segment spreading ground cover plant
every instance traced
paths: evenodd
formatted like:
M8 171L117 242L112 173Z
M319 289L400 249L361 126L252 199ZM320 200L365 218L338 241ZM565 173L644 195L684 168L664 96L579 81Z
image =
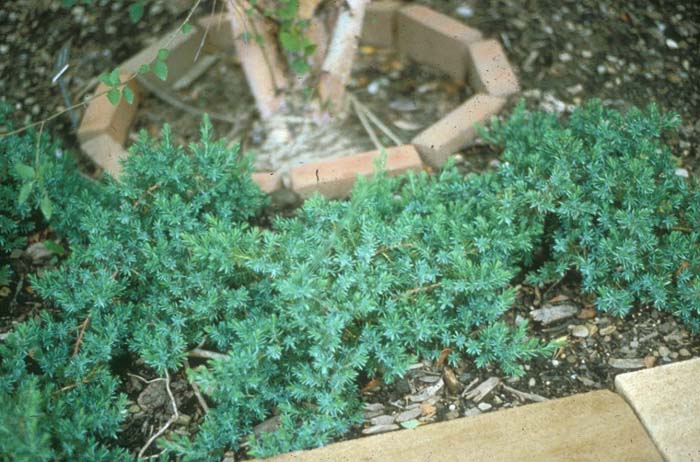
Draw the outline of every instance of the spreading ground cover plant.
M64 156L59 144L52 140L47 133L41 133L41 138L33 129L18 134L0 137L0 283L10 283L11 269L8 261L12 250L23 249L26 245L26 237L39 228L46 225L46 219L52 219L56 224L74 220L76 211L73 207L62 208L54 215L55 203L65 197L70 197L92 190L88 182L75 173L75 164L70 156ZM7 103L0 101L0 126L5 127L5 131L12 131L14 125L10 117L11 109Z
M423 174L358 181L348 202L333 202L314 196L291 218L277 218L269 230L254 226L250 220L260 213L267 200L250 179L250 160L211 138L208 121L203 124L202 141L184 149L172 145L167 127L159 144L144 135L133 148L120 183L107 179L95 194L71 196L69 204L82 212L82 218L56 225L71 237L71 254L61 267L33 280L33 286L52 307L39 318L19 325L0 348L0 454L19 454L33 460L126 460L130 456L114 443L126 407L112 363L127 354L142 361L164 378L181 369L190 349L199 346L216 353L215 358L186 372L210 402L210 409L194 438L172 434L160 444L184 460L219 460L226 450L239 448L256 423L279 414L279 428L249 441L249 453L260 456L323 444L360 421L359 387L371 377L391 382L419 358L434 358L445 346L453 349L450 361L467 356L478 366L493 363L512 376L521 373L521 363L554 348L528 336L526 324L508 325L501 318L515 300L514 282L525 277L536 283L554 282L573 270L581 275L584 290L597 296L598 309L624 315L633 304L650 304L675 313L697 331L700 317L699 252L700 194L697 182L674 175L674 161L660 138L677 120L650 109L621 115L594 102L573 114L567 123L519 107L508 121L490 128L486 138L505 149L499 170L462 176L450 165L437 176ZM27 439L7 438L18 425L27 429Z

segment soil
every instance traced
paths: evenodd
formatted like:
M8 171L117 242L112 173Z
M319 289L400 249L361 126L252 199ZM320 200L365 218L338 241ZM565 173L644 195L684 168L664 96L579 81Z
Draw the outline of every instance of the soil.
M160 95L147 93L141 103L130 137L136 139L138 131L145 130L155 137L165 122L171 125L175 142L184 145L198 139L202 115L205 111L209 113L216 132L231 142L241 140L243 151L256 153L256 169L260 171L277 171L289 164L296 164L318 159L348 155L376 149L356 113L349 109L346 117L330 125L317 125L307 117L285 117L285 123L292 133L292 142L280 153L260 154L265 147L267 133L264 125L257 119L254 101L248 89L243 72L236 57L222 53L213 53L214 63L207 71L188 86L177 91L160 92ZM349 91L364 104L405 143L465 100L472 92L469 86L458 84L426 67L401 58L395 51L362 46L354 66ZM392 140L375 127L380 142L385 146L393 145ZM186 106L175 107L167 101L173 98Z
M645 0L618 2L612 0L518 1L417 0L482 30L485 36L499 38L515 68L529 105L565 114L571 107L591 98L600 98L605 104L620 109L656 103L662 110L679 112L683 120L680 131L668 141L683 168L700 175L700 77L700 3ZM583 296L574 277L550 288L520 287L517 306L509 313L511 323L530 318L532 309L565 303L574 307L574 316L546 326L531 321L531 334L547 340L567 336L567 344L550 359L531 361L520 379L507 379L494 369L477 370L468 360L449 364L455 382L444 363L428 362L415 365L404 379L393 384L363 383L368 422L348 437L359 435L372 426L369 419L383 415L395 415L419 403L420 413L412 421L426 423L516 406L540 397L550 399L596 389L613 388L615 376L632 368L647 367L700 356L700 342L670 315L641 306L623 320L593 311L588 297ZM135 54L153 38L183 20L189 2L154 1L142 22L132 25L121 2L108 3L109 15L101 8L77 6L71 10L61 9L59 1L12 1L0 4L0 93L15 107L17 120L45 118L65 106L58 86L51 84L57 54L68 42L71 66L63 78L73 103L90 94L96 76ZM446 112L454 102L464 98L451 84L381 52L365 48L359 59L352 91L407 140L413 135L412 124L423 126L437 114ZM169 416L169 407L155 405L141 396L149 386L128 373L150 380L156 376L126 357L123 377L131 408L121 436L123 444L136 451ZM32 293L25 275L42 267L22 256L21 286L0 287L0 342L13 324L44 309ZM218 92L217 111L243 118L232 137L254 134L252 117L244 118L252 101L245 91L220 91L216 78L209 83L198 82L178 95L188 102ZM186 417L174 425L174 431L193 432L202 412L185 380L179 375L173 378L173 389ZM186 137L187 129L198 125L197 117L179 127L175 108L158 109L159 101L146 100L138 124L153 132L172 115L176 133ZM494 167L495 154L477 146L462 152L461 167L465 172ZM47 127L75 151L77 145L69 117L58 118ZM231 70L237 66L233 58L221 57L211 70L233 87L244 88ZM482 399L461 395L478 387L489 377L497 377L500 383ZM422 104L416 112L390 109L393 101L396 108ZM217 133L225 137L236 125L217 126ZM436 85L421 101L420 87ZM437 392L417 402L426 388ZM452 389L435 387L441 380L449 382ZM206 1L201 14L209 13L212 3ZM372 147L365 140L358 151ZM437 95L449 95L438 105ZM513 390L532 394L518 396Z

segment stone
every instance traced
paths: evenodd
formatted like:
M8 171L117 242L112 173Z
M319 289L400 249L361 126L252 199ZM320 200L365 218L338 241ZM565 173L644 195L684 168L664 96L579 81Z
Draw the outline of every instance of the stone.
M381 416L373 417L370 421L370 422L372 426L383 425L389 425L395 422L395 417L390 415L379 415Z
M261 189L261 190L267 194L270 194L282 188L282 178L279 173L271 172L256 172L251 175L253 180Z
M468 74L470 84L475 91L487 93L491 95L503 97L518 92L520 88L518 81L501 45L497 40L484 40L468 44L467 51Z
M378 47L390 48L394 47L396 32L396 22L397 12L401 6L401 2L392 0L386 1L374 1L367 5L365 12L365 16L360 41L364 45L370 45Z
M533 310L530 313L530 317L535 321L542 323L542 325L546 326L555 322L572 317L576 314L578 310L576 306L569 304L563 304L559 305L546 305L539 309Z
M397 33L396 38L398 51L418 62L435 68L446 73L456 81L464 83L467 73L467 61L466 48L470 43L480 40L482 35L478 30L471 28L452 18L421 5L409 5L399 10L397 20Z
M589 336L589 330L586 326L582 325L574 325L569 327L569 330L572 336L580 338L585 338Z
M414 462L452 460L514 462L525 461L552 462L566 461L573 462L612 461L619 462L659 462L663 460L632 411L621 397L607 390L603 390L540 403L422 426L414 429L336 443L322 448L277 456L266 460L308 462Z
M323 160L302 165L291 170L291 185L293 190L303 198L307 198L317 191L328 198L335 199L344 197L350 192L358 175L365 177L371 176L375 170L375 161L381 157L381 151L370 151L364 153L332 159ZM411 171L419 171L423 168L420 157L413 146L405 145L386 149L386 157L385 170L388 177Z
M645 367L645 362L643 358L622 359L618 358L610 358L609 362L608 362L611 367L619 369L637 369Z
M154 43L137 54L127 61L118 66L121 72L137 73L142 64L151 64L156 58L159 50L165 48L169 49L169 54L166 60L168 70L167 78L164 82L152 72L139 76L138 79L146 79L149 83L162 88L168 88L188 71L194 64L196 55L203 38L203 31L195 25L188 34L183 34L180 29L176 29L164 35Z
M692 359L641 371L617 375L615 379L615 388L627 401L634 410L655 443L668 462L700 460L700 420L697 415L700 408L700 359Z
M479 403L477 407L481 412L485 412L491 409L492 409L493 406L492 405L488 403L482 402L483 403Z
M482 94L478 94L473 96L440 120L426 129L415 137L412 142L420 154L424 162L435 168L441 167L447 160L449 156L467 145L475 139L477 135L475 128L475 124L485 125L489 118L497 114L505 103L504 99Z

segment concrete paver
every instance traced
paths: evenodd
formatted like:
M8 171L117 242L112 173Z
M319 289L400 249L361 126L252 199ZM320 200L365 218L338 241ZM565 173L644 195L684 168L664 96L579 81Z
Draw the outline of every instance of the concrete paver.
M277 456L266 461L331 462L428 462L432 461L513 462L659 462L663 460L633 412L620 396L607 390L603 390L487 414L471 417L334 444L319 449Z
M615 388L629 403L668 462L687 462L700 461L700 358L694 359L630 373L620 374L615 379Z

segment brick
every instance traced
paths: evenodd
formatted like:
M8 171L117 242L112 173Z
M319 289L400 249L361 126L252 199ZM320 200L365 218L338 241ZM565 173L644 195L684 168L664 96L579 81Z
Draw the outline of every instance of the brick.
M350 191L358 175L366 177L374 173L374 161L381 157L381 152L376 150L355 155L310 163L292 169L291 174L292 189L303 198L309 197L316 191L329 198L336 199L345 197ZM387 175L393 176L409 171L418 171L422 169L422 164L419 156L412 145L405 145L386 149L387 154L385 168Z
M607 390L603 390L516 408L453 420L385 434L337 443L318 449L278 456L268 461L341 462L425 462L429 461L510 462L532 461L543 462L600 462L604 461L627 462L659 462L663 460L632 411L621 397Z
M253 181L258 184L262 191L268 194L272 193L282 188L282 178L280 174L275 172L254 172L252 176Z
M505 99L483 94L477 94L472 97L434 124L416 136L412 141L421 155L423 161L433 167L441 167L447 160L449 156L465 146L476 138L475 123L485 124L490 117L498 113L505 103Z
M654 442L668 462L700 461L700 381L700 358L690 360L630 373L621 374L615 377L615 388L627 401L634 410Z
M397 15L397 47L399 52L407 54L411 58L420 63L432 66L446 73L459 82L464 82L467 70L466 48L468 44L481 39L481 33L448 16L436 12L429 8L419 5L411 5L400 9Z
M135 117L140 97L140 90L135 78L127 84L134 94L133 104L129 104L123 97L117 105L112 104L108 99L106 94L99 97L95 96L105 92L110 88L100 82L95 92L94 97L87 106L77 133L78 139L80 143L105 133L112 137L117 143L124 143L128 135L129 129ZM120 80L123 82L129 79L134 74L128 73L120 73Z
M227 15L222 13L205 16L197 20L197 24L203 32L206 32L206 46L210 45L219 50L232 53L235 52L234 41L234 35L232 30L230 21L228 20Z
M121 160L126 158L128 154L122 143L116 141L108 134L104 133L89 139L81 144L81 148L85 154L89 157L101 168L112 176L118 179L122 171Z
M370 3L366 9L364 22L360 40L362 44L388 48L393 48L396 34L397 13L402 4L398 1L387 0L389 1L378 1Z
M468 76L470 84L475 91L487 93L496 96L506 96L518 92L520 88L517 78L500 43L496 40L484 40L469 44L467 48Z
M195 57L203 38L203 31L195 25L187 35L178 29L163 36L150 46L119 66L121 71L137 72L142 64L151 64L156 57L159 49L168 48L170 52L166 62L168 69L168 75L165 81L160 80L153 72L139 76L139 79L146 79L151 83L160 87L169 87L189 70L193 66ZM169 44L171 37L173 41Z

